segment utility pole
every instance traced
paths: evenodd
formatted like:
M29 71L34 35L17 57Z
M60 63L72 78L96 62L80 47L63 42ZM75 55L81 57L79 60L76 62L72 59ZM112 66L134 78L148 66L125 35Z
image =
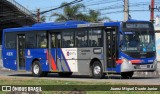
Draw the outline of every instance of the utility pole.
M124 0L124 21L127 21L129 18L129 0Z
M154 1L156 0L151 0L151 4L149 8L150 8L150 20L153 24L154 22L154 11L155 7L154 9L155 2Z
M40 22L40 9L37 9L37 22Z

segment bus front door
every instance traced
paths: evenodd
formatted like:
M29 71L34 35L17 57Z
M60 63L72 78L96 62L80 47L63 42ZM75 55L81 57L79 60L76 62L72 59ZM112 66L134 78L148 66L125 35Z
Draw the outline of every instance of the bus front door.
M18 69L21 70L25 70L25 64L26 66L25 61L25 34L19 34L18 37L18 42L17 40L18 44L17 47L18 57L18 61L17 59L18 63Z
M118 55L117 52L117 28L115 27L106 27L105 32L106 30L106 64L107 62L106 66L107 64L107 69L111 71L114 71L112 70L116 67L116 63L117 55Z

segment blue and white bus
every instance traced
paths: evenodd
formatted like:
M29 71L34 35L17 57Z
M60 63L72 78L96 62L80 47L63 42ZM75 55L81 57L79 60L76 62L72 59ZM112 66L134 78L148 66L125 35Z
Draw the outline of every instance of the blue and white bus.
M120 74L124 78L131 78L135 71L143 71L141 72L150 71L155 71L157 66L155 42L155 34L153 24L147 21L130 21L124 22L112 22L96 23L92 23L81 21L70 21L58 23L40 23L32 25L27 27L13 28L3 30L3 41L2 45L3 53L3 63L4 67L9 69L16 70L22 70L31 71L33 75L38 77L46 75L51 72L57 73L61 76L67 77L72 75L72 73L76 73L84 75L89 75L95 78L104 78L105 74L112 73Z

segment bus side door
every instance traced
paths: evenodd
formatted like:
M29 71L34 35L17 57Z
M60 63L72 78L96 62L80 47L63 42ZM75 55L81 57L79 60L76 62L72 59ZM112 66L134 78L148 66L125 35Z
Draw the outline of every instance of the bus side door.
M25 43L26 45L25 38L26 40L25 35L26 34L18 34L18 43L17 47L18 55L18 69L21 70L25 70L25 64L26 66L25 59Z
M59 61L60 59L58 56L59 52L58 54L58 51L61 47L61 34L59 33L52 32L54 33L50 33L49 36L49 54L48 52L49 58L48 57L49 63L51 67L51 70L54 71L59 71L59 69L61 66L59 62L61 61Z

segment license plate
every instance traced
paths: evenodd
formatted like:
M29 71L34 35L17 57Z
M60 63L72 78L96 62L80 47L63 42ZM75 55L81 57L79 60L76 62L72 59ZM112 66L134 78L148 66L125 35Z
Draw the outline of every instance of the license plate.
M142 69L147 68L147 65L140 65L141 70Z

